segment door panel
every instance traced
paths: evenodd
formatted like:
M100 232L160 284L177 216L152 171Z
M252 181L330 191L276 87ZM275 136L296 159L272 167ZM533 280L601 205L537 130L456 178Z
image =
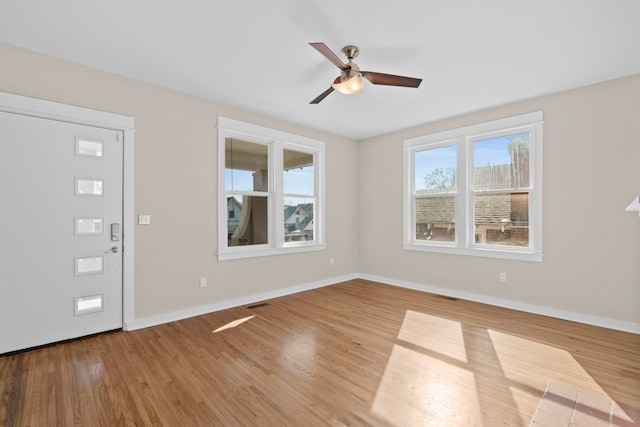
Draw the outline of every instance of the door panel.
M0 193L2 206L0 210L0 353L12 351L122 327L122 233L112 237L111 224L122 226L122 200L123 155L122 132L9 113L0 112Z

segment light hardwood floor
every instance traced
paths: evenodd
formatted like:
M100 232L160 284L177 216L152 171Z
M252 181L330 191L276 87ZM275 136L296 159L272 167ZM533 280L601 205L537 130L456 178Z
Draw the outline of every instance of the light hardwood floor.
M616 400L629 424L640 415L640 336L443 297L362 280L352 281L267 301L263 306L236 308L132 332L113 332L0 358L0 425L11 426L115 426L119 425L214 426L528 426L549 381L565 383Z

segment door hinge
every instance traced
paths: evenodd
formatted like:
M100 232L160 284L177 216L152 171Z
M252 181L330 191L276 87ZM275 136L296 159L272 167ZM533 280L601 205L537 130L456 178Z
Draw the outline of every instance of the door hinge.
M124 139L123 134L122 132L118 132L116 138L118 142L122 143Z

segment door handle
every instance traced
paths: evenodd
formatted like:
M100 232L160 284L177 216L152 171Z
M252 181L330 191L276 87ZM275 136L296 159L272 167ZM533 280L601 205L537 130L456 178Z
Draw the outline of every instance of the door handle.
M107 253L118 253L119 251L119 247L117 246L113 246L113 247L103 253L109 254Z

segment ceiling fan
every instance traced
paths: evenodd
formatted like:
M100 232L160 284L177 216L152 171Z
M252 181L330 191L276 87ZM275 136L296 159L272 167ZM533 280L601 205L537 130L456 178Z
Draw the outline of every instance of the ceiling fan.
M421 79L368 71L361 71L357 65L352 60L359 55L359 47L351 45L346 46L342 49L342 53L347 57L348 62L344 63L322 42L308 43L341 70L341 75L337 77L329 88L310 102L310 104L317 104L335 90L345 94L354 94L360 92L364 87L363 77L374 84L417 88L423 80Z

